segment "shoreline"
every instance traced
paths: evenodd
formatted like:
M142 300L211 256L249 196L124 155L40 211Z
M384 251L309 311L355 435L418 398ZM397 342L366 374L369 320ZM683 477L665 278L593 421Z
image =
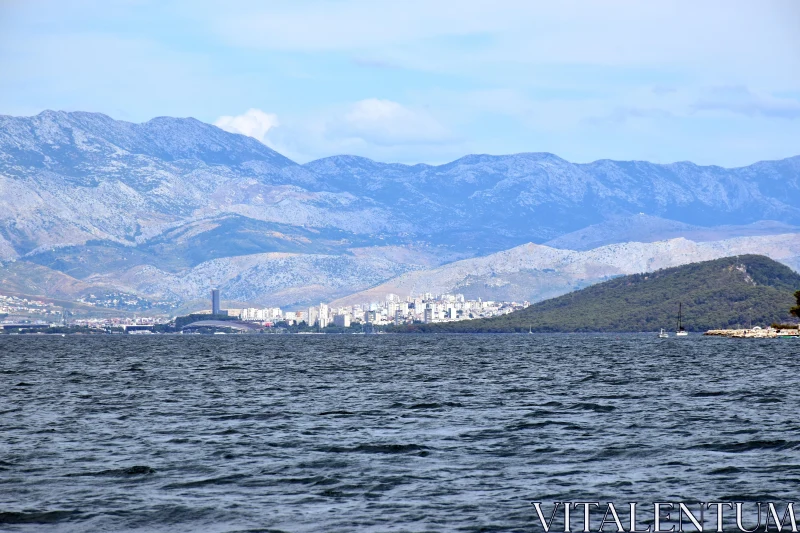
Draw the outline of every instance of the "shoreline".
M658 331L584 331L562 332L522 332L425 332L416 331L412 332L384 332L368 334L361 332L304 332L260 333L217 333L189 334L174 332L143 333L73 332L54 333L36 332L26 332L0 333L0 337L113 337L117 338L132 337L161 337L165 336L176 337L249 337L298 336L308 337L329 336L335 337L348 336L366 336L370 337L387 335L392 336L493 336L497 335L526 337L532 339L545 336L585 336L590 335L613 336L658 336ZM689 332L689 337L697 338L704 337L744 338L800 338L800 332L796 330L775 330L771 328L759 329L725 329ZM672 333L668 339L681 339Z
M793 338L800 337L800 329L780 329L755 327L747 329L731 329L709 330L702 335L707 336L718 336L730 338Z

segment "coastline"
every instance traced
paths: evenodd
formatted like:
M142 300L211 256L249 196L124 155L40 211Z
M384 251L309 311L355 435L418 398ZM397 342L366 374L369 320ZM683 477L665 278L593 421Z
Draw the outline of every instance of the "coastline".
M750 329L730 329L710 330L704 333L705 336L719 336L731 338L775 338L800 337L800 329L780 329L755 327Z

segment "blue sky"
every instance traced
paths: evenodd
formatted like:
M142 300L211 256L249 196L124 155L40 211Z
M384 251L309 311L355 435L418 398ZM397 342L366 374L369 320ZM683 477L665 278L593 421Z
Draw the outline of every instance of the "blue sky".
M231 2L69 1L5 0L0 5L0 114L31 115L47 109L100 111L118 119L141 122L160 115L190 116L253 136L299 162L346 152L384 161L442 163L470 153L550 151L576 163L602 159L644 159L662 163L685 160L730 167L800 154L800 1L688 1L650 2L626 0L537 2L533 1L377 1L372 0Z

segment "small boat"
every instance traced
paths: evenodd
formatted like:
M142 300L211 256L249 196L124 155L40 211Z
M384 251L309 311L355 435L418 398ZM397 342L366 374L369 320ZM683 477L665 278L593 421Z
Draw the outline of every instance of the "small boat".
M676 336L688 336L688 332L686 331L682 325L682 303L679 302L679 306L678 325L677 329Z
M659 338L668 338L668 334L662 327L658 335Z
M529 330L528 334L532 335L533 334L532 329L531 325L530 327L529 325Z

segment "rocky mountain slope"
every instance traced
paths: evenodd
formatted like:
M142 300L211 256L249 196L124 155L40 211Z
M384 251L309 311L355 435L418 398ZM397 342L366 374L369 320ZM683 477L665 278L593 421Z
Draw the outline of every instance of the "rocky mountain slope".
M795 200L800 188L800 157L774 162L764 162L738 169L698 166L688 162L660 165L644 162L599 161L587 164L574 164L548 153L528 153L502 156L472 155L441 166L385 164L351 156L337 156L312 162L304 166L340 189L384 203L394 202L416 214L420 233L435 241L456 241L486 248L485 239L509 247L524 241L540 242L613 218L642 213L690 225L711 226L726 224L748 224L761 220L773 220L790 224L800 224L800 209Z
M682 163L659 165L643 162L600 161L576 165L551 154L533 153L503 156L471 155L441 166L386 164L352 156L334 156L299 166L254 139L226 132L197 120L160 117L143 124L132 124L95 113L47 111L33 117L0 116L0 173L2 246L6 260L40 247L98 239L135 243L186 223L222 214L236 214L261 221L342 229L353 233L406 235L436 243L496 251L529 241L540 242L619 215L643 213L693 225L745 224L768 219L790 224L800 223L800 209L794 200L800 189L800 157L731 169Z
M374 202L345 193L325 190L318 177L253 139L228 133L193 119L157 118L143 124L126 123L95 113L48 112L32 117L0 117L0 251L6 261L45 247L99 240L134 245L171 229L222 214L236 214L259 221L338 228L359 232L362 219L376 218L376 229L390 214Z
M529 242L581 249L640 238L650 241L717 231L708 227L728 226L718 237L782 233L800 225L800 208L795 200L800 189L800 157L731 169L680 163L662 166L644 162L601 161L576 165L551 154L532 153L503 156L471 155L440 166L385 164L354 156L337 156L299 165L251 138L229 133L193 119L160 117L141 124L118 121L99 113L47 111L32 117L0 116L0 259L6 272L16 271L15 285L35 288L40 278L61 279L54 285L83 291L98 287L180 299L206 293L209 283L228 283L235 296L262 303L296 304L356 292L403 274L457 260L505 250ZM624 221L638 215L654 222L637 234ZM12 262L37 265L25 282L26 269ZM766 220L757 232L747 225ZM371 248L393 251L389 257ZM58 273L81 283L66 282Z
M0 293L40 295L69 300L83 298L104 299L106 295L120 293L140 296L152 303L160 302L165 309L179 308L188 302L200 301L199 306L207 306L208 291L211 286L221 287L224 301L258 305L280 306L305 305L338 298L359 290L366 289L405 272L436 266L444 260L461 258L458 254L446 254L434 248L407 246L375 246L348 249L345 253L298 253L272 252L211 258L193 265L175 269L160 268L152 264L146 254L137 254L137 248L119 246L115 248L91 245L65 248L59 260L49 264L38 264L26 259L0 264ZM98 265L95 260L105 257L105 262ZM69 251L68 261L60 259ZM46 254L33 257L40 261Z
M628 242L652 242L681 237L698 242L722 240L743 236L777 235L800 232L800 227L779 222L766 220L744 225L723 225L708 227L693 225L643 214L609 218L604 221L558 237L543 244L551 247L575 250L588 250L610 244Z
M586 251L577 251L558 249L532 243L483 257L462 260L431 269L408 272L380 285L335 301L332 305L343 305L384 300L389 293L404 296L429 292L434 294L461 293L470 298L481 297L485 300L527 300L533 302L555 297L617 276L639 273L717 258L755 253L767 256L800 271L800 234L751 237L744 237L712 242L696 242L681 238L651 243L630 242L605 246Z

